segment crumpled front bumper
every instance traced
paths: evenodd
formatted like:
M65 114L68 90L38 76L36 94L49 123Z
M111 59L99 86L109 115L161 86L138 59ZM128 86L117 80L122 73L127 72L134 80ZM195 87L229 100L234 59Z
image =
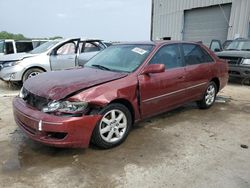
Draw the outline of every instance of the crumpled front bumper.
M24 72L25 71L23 67L19 65L16 65L16 66L1 68L0 73L0 78L5 81L20 81L22 80L22 76Z
M80 117L63 117L51 115L44 113L33 108L25 103L26 102L17 96L13 101L13 111L16 122L21 129L32 139L41 143L57 147L82 148L88 148L89 144L93 130L97 122L101 119L102 115L88 115Z

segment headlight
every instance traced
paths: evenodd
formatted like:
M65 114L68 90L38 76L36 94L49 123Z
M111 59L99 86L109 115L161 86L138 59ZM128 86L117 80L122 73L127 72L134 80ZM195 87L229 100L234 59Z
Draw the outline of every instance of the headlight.
M19 93L19 97L23 99L25 99L26 98L28 94L27 90L24 89L24 87L22 87Z
M84 112L89 104L86 102L80 102L62 101L53 101L49 103L48 104L48 105L41 110L46 113L55 112L59 112L72 114Z
M246 65L250 66L250 59L244 59L242 63L242 65Z
M10 61L12 62L7 62L2 64L3 68L7 67L11 67L16 65L20 63L22 61Z

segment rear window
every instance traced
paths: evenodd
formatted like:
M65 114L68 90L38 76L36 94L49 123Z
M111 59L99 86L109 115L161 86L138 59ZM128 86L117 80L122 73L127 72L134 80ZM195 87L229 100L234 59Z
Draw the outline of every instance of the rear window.
M0 41L0 53L4 53L4 41Z
M33 50L33 46L32 42L16 42L16 45L17 53L24 52L28 52L32 50Z
M14 53L13 43L11 42L5 42L6 48L6 54L10 54Z
M183 44L184 57L186 65L191 65L200 64L204 63L213 62L213 60L207 52L198 45L192 44Z

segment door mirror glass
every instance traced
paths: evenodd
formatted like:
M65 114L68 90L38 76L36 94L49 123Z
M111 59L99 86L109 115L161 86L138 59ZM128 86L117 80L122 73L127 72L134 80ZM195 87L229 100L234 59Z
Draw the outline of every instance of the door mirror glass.
M142 72L142 74L159 73L161 73L165 71L165 65L163 64L150 64L146 66Z

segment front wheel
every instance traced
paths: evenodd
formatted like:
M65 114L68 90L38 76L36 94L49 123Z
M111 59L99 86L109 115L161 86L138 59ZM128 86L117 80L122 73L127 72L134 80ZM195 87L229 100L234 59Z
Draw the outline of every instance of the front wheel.
M34 77L43 72L44 72L42 69L38 68L33 68L29 69L24 73L22 81L23 81L23 83L28 79Z
M217 91L217 87L215 83L213 82L214 81L210 82L203 97L203 99L197 102L198 107L202 109L207 109L211 107L214 103L216 98Z
M98 147L106 149L111 148L120 144L125 140L129 133L130 129L132 125L132 117L130 112L127 107L121 104L115 103L109 105L99 112L99 114L103 115L102 119L97 123L92 136L92 143Z

